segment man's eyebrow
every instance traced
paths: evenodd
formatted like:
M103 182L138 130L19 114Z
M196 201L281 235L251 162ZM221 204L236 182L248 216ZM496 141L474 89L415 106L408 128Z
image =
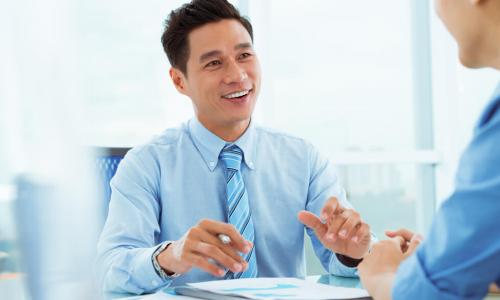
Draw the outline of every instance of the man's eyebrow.
M207 52L201 55L199 59L200 62L202 62L212 57L219 56L222 52L218 50L214 50Z
M218 56L222 54L223 53L219 50L213 50L205 53L200 56L199 61L202 62L209 59L210 58ZM234 48L235 50L244 49L249 49L253 48L253 47L252 43L244 42L246 43L241 43L236 45Z
M253 48L252 44L247 42L245 43L241 43L237 45L236 45L234 49L236 50L243 49Z

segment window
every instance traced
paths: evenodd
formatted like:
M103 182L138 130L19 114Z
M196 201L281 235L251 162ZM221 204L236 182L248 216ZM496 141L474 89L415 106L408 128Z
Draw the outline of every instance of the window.
M308 138L323 151L413 150L415 142L413 106L413 97L410 5L408 1L306 1L249 1L251 18L256 28L256 45L263 64L263 92L260 99L261 113L267 124Z
M336 165L350 200L372 226L373 231L382 239L385 229L403 227L423 231L432 213L434 205L433 166L438 160L438 155L433 151L432 136L432 110L430 92L428 69L420 66L427 63L428 43L427 24L428 8L426 1L400 1L396 0L376 1L363 0L351 1L271 1L246 1L250 17L254 25L256 45L263 67L263 86L258 109L260 120L266 124L308 139Z
M166 128L175 126L192 116L192 108L189 100L178 93L171 82L168 72L170 67L160 41L163 30L163 22L170 12L186 1L158 1L149 1L146 6L132 1L108 1L104 2L88 1L74 2L76 13L75 27L79 37L76 42L79 54L78 67L85 100L85 114L88 118L87 125L83 133L85 143L104 146L131 146L147 142L153 135L158 134Z

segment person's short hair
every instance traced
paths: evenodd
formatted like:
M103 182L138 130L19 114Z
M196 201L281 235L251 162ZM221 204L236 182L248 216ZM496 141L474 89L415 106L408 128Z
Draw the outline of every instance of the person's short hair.
M162 44L171 66L180 70L187 76L187 63L190 53L188 37L189 33L195 29L200 27L208 23L216 22L226 19L233 19L239 21L249 33L253 43L253 31L252 26L248 19L240 15L239 11L230 3L225 0L192 0L191 2L183 5L179 8L171 12L165 22L165 27L161 39Z

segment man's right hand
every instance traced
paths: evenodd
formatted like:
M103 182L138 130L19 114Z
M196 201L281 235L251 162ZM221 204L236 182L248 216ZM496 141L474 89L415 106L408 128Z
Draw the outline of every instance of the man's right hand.
M226 271L221 268L221 266L236 273L241 272L247 269L248 265L244 258L238 254L238 252L247 253L251 250L252 246L251 242L245 240L239 232L233 225L212 220L204 219L186 232L182 238L169 245L166 250L159 254L157 258L161 267L168 273L182 274L188 272L191 268L196 267L215 276L221 277L225 275ZM228 244L223 244L216 235L224 234L230 237L232 243ZM220 265L218 267L214 262Z

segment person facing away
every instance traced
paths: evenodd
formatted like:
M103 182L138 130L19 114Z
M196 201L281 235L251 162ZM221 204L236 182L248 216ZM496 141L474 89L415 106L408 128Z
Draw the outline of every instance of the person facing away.
M257 55L253 47L252 25L226 0L194 0L170 13L161 41L172 67L169 73L177 91L191 99L196 117L177 128L168 129L149 143L134 148L125 156L111 182L112 192L108 215L98 246L98 254L105 291L137 293L151 292L163 287L205 280L262 277L305 277L304 252L304 224L311 239L316 254L328 273L346 276L356 276L358 263L368 250L372 239L369 227L349 203L330 162L321 156L312 145L299 138L258 126L251 119L261 84L261 72Z
M490 284L500 285L500 109L500 83L491 100L484 110L476 126L472 140L462 155L456 177L455 190L438 211L426 240L421 243L422 237L404 229L387 233L391 239L376 243L360 265L360 275L363 285L375 299L483 299L487 293ZM435 0L435 6L438 14L458 44L460 60L464 66L472 68L490 67L500 71L500 0Z

